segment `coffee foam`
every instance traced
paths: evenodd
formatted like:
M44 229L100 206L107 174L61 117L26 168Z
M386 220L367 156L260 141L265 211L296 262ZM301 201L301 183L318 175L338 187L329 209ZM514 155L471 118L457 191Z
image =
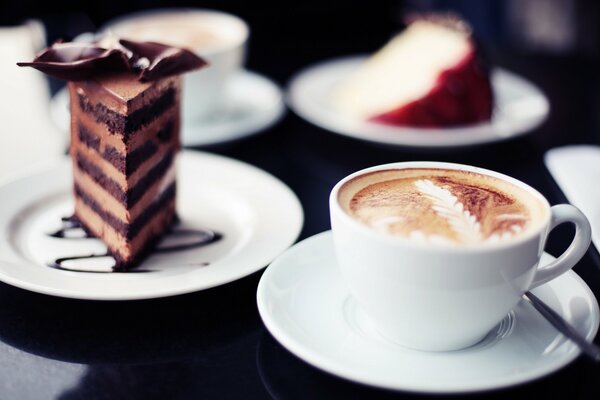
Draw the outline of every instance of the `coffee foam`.
M509 240L538 227L547 217L546 206L540 199L524 189L506 181L487 175L461 170L426 168L412 168L408 169L375 171L355 178L344 184L339 191L338 200L343 209L354 218L376 230L393 235L402 236L414 241L437 243L447 245L471 245L480 243Z

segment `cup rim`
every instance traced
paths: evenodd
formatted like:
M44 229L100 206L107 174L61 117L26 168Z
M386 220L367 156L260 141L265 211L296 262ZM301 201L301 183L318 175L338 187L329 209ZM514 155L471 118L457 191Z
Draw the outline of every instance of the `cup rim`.
M401 245L418 249L425 249L432 252L477 253L499 250L515 247L526 242L539 235L548 228L551 217L551 207L548 201L540 192L529 185L517 179L495 171L479 167L464 164L432 161L411 161L407 162L397 162L379 165L362 169L346 176L336 183L330 193L329 200L330 213L332 217L334 213L346 223L365 234L393 245ZM513 240L483 243L475 246L445 246L408 240L403 236L391 235L375 230L351 217L343 208L339 202L338 195L341 187L347 182L355 178L368 173L384 170L403 169L409 168L438 168L469 171L489 176L503 180L523 189L540 200L545 209L545 219L539 223L537 227Z
M200 14L206 14L228 19L240 26L242 33L238 39L224 45L210 49L204 50L201 52L203 56L209 56L225 52L244 45L248 40L250 33L249 25L241 18L233 14L218 10L207 8L181 7L165 7L163 8L155 8L146 10L136 11L118 16L105 22L97 32L101 35L111 32L111 29L119 25L135 20L162 14Z

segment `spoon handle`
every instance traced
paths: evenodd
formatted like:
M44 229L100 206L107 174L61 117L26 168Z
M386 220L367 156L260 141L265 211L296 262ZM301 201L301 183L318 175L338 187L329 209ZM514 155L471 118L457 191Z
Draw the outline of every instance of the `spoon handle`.
M587 341L580 333L561 316L532 293L528 292L522 296L524 300L528 302L560 332L578 345L584 354L585 354L595 361L600 363L600 347L591 342Z

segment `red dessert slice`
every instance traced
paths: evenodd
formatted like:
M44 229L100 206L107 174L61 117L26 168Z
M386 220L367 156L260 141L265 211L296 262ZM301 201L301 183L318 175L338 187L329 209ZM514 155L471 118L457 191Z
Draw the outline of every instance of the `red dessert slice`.
M446 127L476 123L491 119L493 98L488 72L477 57L476 47L467 28L456 20L435 18L417 20L364 63L334 94L334 103L338 111L355 119L368 120L389 124L422 127Z

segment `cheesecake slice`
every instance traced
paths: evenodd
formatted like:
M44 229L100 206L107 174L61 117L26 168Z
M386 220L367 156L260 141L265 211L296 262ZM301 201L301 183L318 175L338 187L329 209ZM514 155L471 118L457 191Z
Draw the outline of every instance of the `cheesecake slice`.
M488 72L477 55L477 50L469 29L463 22L451 17L432 17L418 19L362 64L354 74L340 84L333 94L333 104L338 112L356 120L371 121L388 124L421 127L447 127L471 124L490 120L493 107L493 97Z

